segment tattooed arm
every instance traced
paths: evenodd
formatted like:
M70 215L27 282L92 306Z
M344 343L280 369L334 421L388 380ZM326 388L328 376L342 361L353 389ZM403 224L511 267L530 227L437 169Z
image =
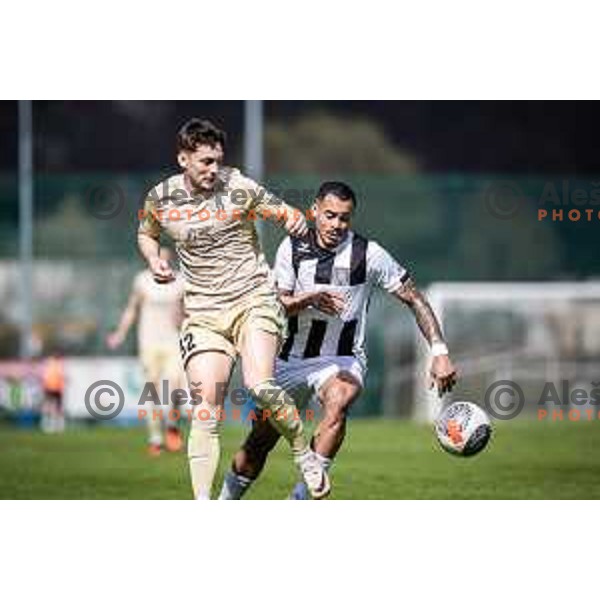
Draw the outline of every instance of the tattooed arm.
M410 308L414 315L420 330L432 349L433 355L430 372L432 388L436 384L440 398L445 393L451 391L457 380L457 372L448 355L448 351L445 343L439 322L432 308L424 294L417 287L410 277L393 295Z

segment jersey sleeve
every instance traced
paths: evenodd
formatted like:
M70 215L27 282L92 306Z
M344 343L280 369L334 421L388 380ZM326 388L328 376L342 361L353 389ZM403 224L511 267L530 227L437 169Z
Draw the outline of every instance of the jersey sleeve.
M393 293L402 287L409 277L408 271L402 266L383 248L375 242L369 242L367 253L367 262L370 278L373 284L378 286L390 293Z
M286 208L286 204L277 196L268 190L262 185L250 178L243 175L235 168L231 180L231 184L234 189L241 189L245 191L247 195L247 199L243 209L248 210L254 210L262 216L267 210L271 216L275 214L277 210Z
M140 221L138 229L138 233L143 233L155 239L160 237L161 224L156 218L156 204L153 198L149 195L144 202L143 208L140 212Z
M295 287L296 277L293 265L292 256L292 245L290 237L286 237L280 245L277 252L276 256L274 269L276 282L277 287L281 290L289 291L293 291Z

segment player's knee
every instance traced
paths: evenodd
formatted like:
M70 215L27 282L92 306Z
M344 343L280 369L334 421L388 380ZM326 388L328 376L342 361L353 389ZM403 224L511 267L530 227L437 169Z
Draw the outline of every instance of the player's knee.
M356 396L356 395L353 389L345 386L339 386L329 390L324 401L325 414L337 419L345 419L350 408Z

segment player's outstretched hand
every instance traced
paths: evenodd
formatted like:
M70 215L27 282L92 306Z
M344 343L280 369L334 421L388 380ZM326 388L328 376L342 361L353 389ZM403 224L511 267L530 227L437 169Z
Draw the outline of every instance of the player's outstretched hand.
M122 344L123 340L122 336L117 332L113 332L108 334L106 338L106 343L109 349L113 350L117 348Z
M458 378L457 371L448 355L433 356L430 373L431 379L430 388L437 387L439 397L441 398L445 393L450 392L455 385Z
M173 281L175 278L175 274L168 261L157 257L149 264L154 280L158 283L167 283Z
M295 210L290 213L287 219L285 224L285 228L288 234L293 237L298 237L302 238L306 236L308 232L308 228L305 217L299 210Z
M345 298L343 294L338 292L322 291L317 293L314 305L317 309L332 316L338 316L343 312L345 305Z

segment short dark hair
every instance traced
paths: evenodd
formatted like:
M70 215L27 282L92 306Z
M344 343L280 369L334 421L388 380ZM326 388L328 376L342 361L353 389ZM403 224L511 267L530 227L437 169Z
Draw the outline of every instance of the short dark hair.
M184 151L194 152L198 146L207 145L214 148L218 144L224 147L226 138L225 132L220 129L207 119L191 118L179 129L177 136L177 152Z
M321 200L330 194L333 195L342 200L348 200L352 201L353 205L356 206L356 195L350 186L342 182L336 181L327 181L322 183L317 194L317 199Z

